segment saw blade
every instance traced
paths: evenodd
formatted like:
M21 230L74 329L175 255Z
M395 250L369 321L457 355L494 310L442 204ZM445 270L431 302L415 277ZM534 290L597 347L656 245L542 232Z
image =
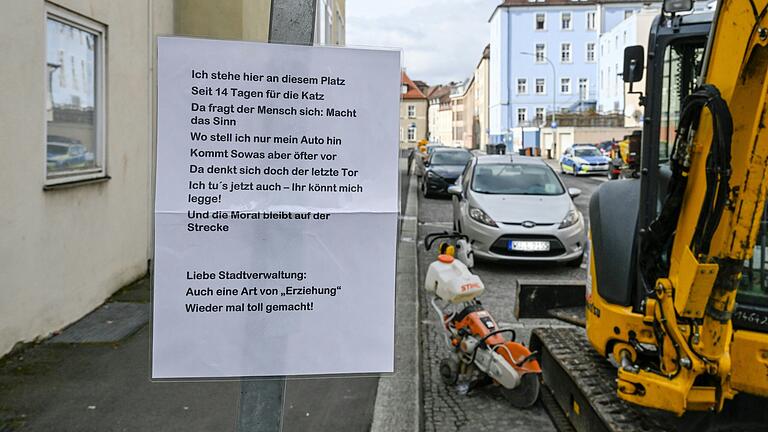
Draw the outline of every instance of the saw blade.
M513 389L501 388L501 391L505 398L514 406L520 408L526 408L532 406L538 399L540 388L539 373L527 373L522 376L519 385Z

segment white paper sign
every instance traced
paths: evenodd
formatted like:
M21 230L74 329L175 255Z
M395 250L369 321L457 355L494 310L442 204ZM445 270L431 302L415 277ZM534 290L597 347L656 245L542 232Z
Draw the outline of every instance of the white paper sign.
M395 51L296 46L168 37L158 39L158 95L152 374L153 378L220 377L392 372L394 360L394 298L396 245L400 53Z

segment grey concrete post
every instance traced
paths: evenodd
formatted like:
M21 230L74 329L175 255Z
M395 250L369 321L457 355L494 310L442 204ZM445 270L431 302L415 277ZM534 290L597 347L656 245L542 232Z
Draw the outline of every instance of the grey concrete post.
M237 432L276 432L282 429L283 404L286 382L284 378L259 380L253 379L245 379L241 381L241 392ZM269 35L269 42L302 45L312 45L314 41L314 28L316 8L316 0L272 0L271 5Z

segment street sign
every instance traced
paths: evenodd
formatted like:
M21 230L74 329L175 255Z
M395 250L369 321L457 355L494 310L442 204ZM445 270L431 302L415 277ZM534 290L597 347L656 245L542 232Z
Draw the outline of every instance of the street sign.
M275 45L247 42L166 37L158 39L158 107L152 378L229 377L392 372L394 359L394 290L398 203L397 195L400 63L399 51Z

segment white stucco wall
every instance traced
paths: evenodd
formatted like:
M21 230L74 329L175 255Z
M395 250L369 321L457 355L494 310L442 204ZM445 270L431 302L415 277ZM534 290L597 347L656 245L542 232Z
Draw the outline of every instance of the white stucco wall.
M0 143L4 157L0 163L0 198L3 210L0 214L0 270L0 356L10 350L16 342L33 340L69 324L90 311L123 285L145 274L150 253L151 187L153 100L153 32L170 35L173 30L173 0L115 1L93 0L59 0L54 4L106 25L106 172L112 179L101 183L44 191L46 147L45 116L46 41L45 36L46 3L40 0L4 2L0 19L0 51L10 66L0 68L0 129L5 134Z

